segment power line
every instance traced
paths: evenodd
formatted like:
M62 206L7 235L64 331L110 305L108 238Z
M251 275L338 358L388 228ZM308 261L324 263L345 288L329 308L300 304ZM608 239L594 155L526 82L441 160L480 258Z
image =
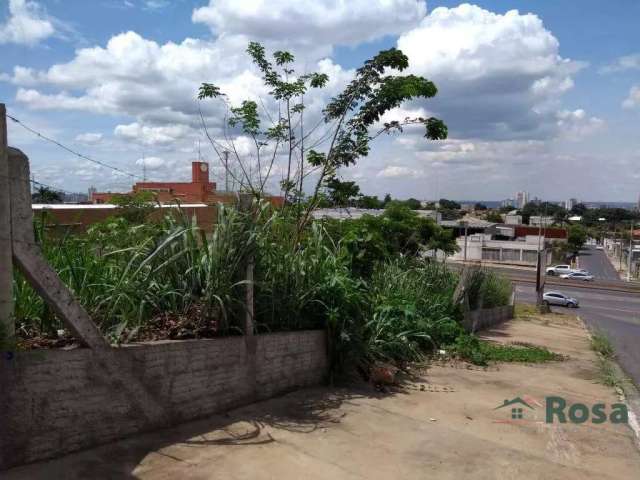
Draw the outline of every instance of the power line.
M50 189L48 190L56 191L67 194L74 194L77 192L73 192L56 187L47 184L31 179L30 178L30 182L36 186L40 186L46 188Z
M73 192L46 184L35 180L36 179L30 178L29 181L31 183L35 186L39 186L47 188L51 190L56 191L67 194L75 194L78 192ZM18 177L4 176L4 174L2 177L11 180L21 179Z
M118 172L133 178L143 178L139 175L135 174L126 171L122 169L94 159L75 151L72 149L53 139L48 137L28 126L18 119L6 113L7 118L18 124L23 128L33 134L45 140L50 142L72 154L80 158Z

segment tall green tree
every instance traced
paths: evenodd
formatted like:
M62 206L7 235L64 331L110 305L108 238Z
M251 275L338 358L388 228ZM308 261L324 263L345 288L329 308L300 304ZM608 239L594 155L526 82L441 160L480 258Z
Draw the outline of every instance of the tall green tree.
M575 224L577 225L572 225L568 228L568 232L567 243L569 250L577 254L586 242L588 235L587 229L583 225Z
M459 210L462 206L457 202L450 200L442 198L439 200L439 204L440 208L447 210Z
M63 198L61 193L44 186L40 186L32 195L32 201L38 203L53 204L62 202Z
M351 206L360 192L359 186L353 181L342 181L336 178L332 178L327 181L327 187L329 196L334 206L338 206L342 207Z
M409 198L402 203L407 207L412 210L417 210L421 209L422 206L420 201L414 198Z
M409 67L408 57L395 47L380 52L355 71L354 77L339 94L329 100L322 113L324 129L305 126L305 95L311 89L323 89L329 80L327 74L315 72L300 74L296 72L294 55L286 51L275 51L270 58L261 44L252 41L248 46L247 52L262 75L270 97L267 101L244 100L238 105L233 105L219 87L211 83L203 83L198 94L199 100L212 99L222 101L228 112L228 125L232 130L251 138L254 148L250 154L242 157L231 136L221 139L211 135L202 116L205 132L222 161L228 151L242 173L241 185L257 196L261 195L270 176L277 158L284 156L286 160L281 186L287 203L291 203L292 198L301 198L306 179L313 178L310 199L298 217L300 228L311 219L311 211L317 206L319 194L328 181L336 176L338 169L348 167L369 154L372 140L384 134L402 131L408 125L421 125L426 139L439 140L447 138L448 129L440 119L433 117L408 117L403 120L384 123L374 131L384 114L410 100L434 97L437 93L436 86L424 77L400 74Z
M359 208L370 209L380 209L384 208L384 202L380 200L377 196L372 196L362 195L357 200L356 204Z

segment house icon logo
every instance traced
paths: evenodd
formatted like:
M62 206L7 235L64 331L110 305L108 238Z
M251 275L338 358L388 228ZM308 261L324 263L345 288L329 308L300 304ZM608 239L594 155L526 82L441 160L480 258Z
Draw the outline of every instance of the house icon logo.
M534 410L534 408L527 402L520 397L516 397L510 400L505 399L503 403L494 409L495 410L511 407L511 420L523 420L524 418L525 407L530 410Z

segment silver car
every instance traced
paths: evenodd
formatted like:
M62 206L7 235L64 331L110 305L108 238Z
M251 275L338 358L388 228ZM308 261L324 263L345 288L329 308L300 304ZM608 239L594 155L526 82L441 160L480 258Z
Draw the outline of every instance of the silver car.
M576 271L571 273L561 275L560 278L565 279L577 280L586 281L593 281L595 277L588 272Z
M570 297L560 292L554 291L550 291L543 294L543 302L547 305L556 305L565 306L569 308L576 308L580 305L577 299Z

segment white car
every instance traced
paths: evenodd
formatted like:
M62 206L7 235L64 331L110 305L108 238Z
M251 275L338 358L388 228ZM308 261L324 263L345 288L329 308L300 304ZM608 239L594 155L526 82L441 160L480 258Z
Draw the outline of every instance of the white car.
M560 292L554 291L550 291L543 294L543 302L547 305L557 305L564 306L570 308L576 308L580 305L577 299L570 297Z
M560 278L565 279L579 280L586 281L593 281L595 277L588 272L575 271L575 272L560 275Z
M570 265L563 264L561 265L557 265L550 267L549 266L546 270L546 274L551 276L556 275L568 274L573 272L573 271Z
M600 250L604 250L604 247L601 245L599 245L595 247L597 248L595 249Z

